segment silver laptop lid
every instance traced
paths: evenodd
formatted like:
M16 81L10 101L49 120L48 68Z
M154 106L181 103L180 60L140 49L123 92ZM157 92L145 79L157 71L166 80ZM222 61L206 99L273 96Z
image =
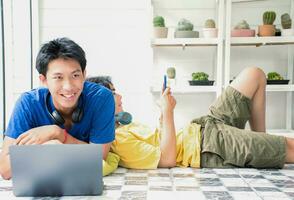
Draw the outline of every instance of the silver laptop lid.
M102 172L102 146L98 144L70 144L68 145L38 145L18 146L14 145L9 148L12 172L13 192L15 196L53 196L76 195L100 195L103 189Z

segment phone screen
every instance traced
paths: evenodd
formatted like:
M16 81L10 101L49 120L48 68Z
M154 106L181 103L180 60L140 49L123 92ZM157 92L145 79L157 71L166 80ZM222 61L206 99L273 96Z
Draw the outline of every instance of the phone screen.
M168 76L164 75L163 88L165 90L167 86L167 77Z

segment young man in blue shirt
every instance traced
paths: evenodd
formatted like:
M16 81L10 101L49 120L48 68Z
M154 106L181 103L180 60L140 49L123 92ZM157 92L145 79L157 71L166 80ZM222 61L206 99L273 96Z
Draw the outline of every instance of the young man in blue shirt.
M39 73L39 78L41 82L47 88L38 88L23 94L17 101L6 131L2 151L0 157L0 170L1 176L5 179L11 179L11 171L9 157L9 145L26 145L50 143L54 141L58 143L72 144L97 143L103 144L103 158L106 159L111 143L114 139L114 128L115 122L114 118L115 108L114 99L111 91L102 86L89 82L85 82L86 72L86 62L85 53L81 47L73 41L67 38L59 38L44 44L40 50L36 60L36 67Z

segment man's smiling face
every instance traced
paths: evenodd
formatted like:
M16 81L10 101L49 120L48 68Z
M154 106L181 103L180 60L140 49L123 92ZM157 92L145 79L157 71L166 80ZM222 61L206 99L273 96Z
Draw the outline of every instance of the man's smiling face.
M46 77L44 75L40 75L40 79L43 84L48 87L52 97L55 108L60 112L64 114L71 114L78 102L79 97L83 89L85 78L85 70L83 74L80 64L75 60L68 58L59 58L49 62Z

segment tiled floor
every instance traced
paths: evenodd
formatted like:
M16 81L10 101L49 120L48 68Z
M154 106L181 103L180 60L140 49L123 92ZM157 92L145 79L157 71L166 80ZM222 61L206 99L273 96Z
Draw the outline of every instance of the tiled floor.
M103 195L99 197L63 197L60 199L160 199L164 200L177 199L225 199L244 199L248 200L263 199L269 200L288 199L294 199L294 165L286 165L284 169L279 170L267 169L263 170L249 169L242 169L238 168L234 169L204 169L182 168L163 169L151 170L131 170L120 168L113 174L104 178L105 185ZM12 193L12 185L11 181L0 180L0 199L20 199L14 197ZM36 199L51 199L50 198L38 198Z

